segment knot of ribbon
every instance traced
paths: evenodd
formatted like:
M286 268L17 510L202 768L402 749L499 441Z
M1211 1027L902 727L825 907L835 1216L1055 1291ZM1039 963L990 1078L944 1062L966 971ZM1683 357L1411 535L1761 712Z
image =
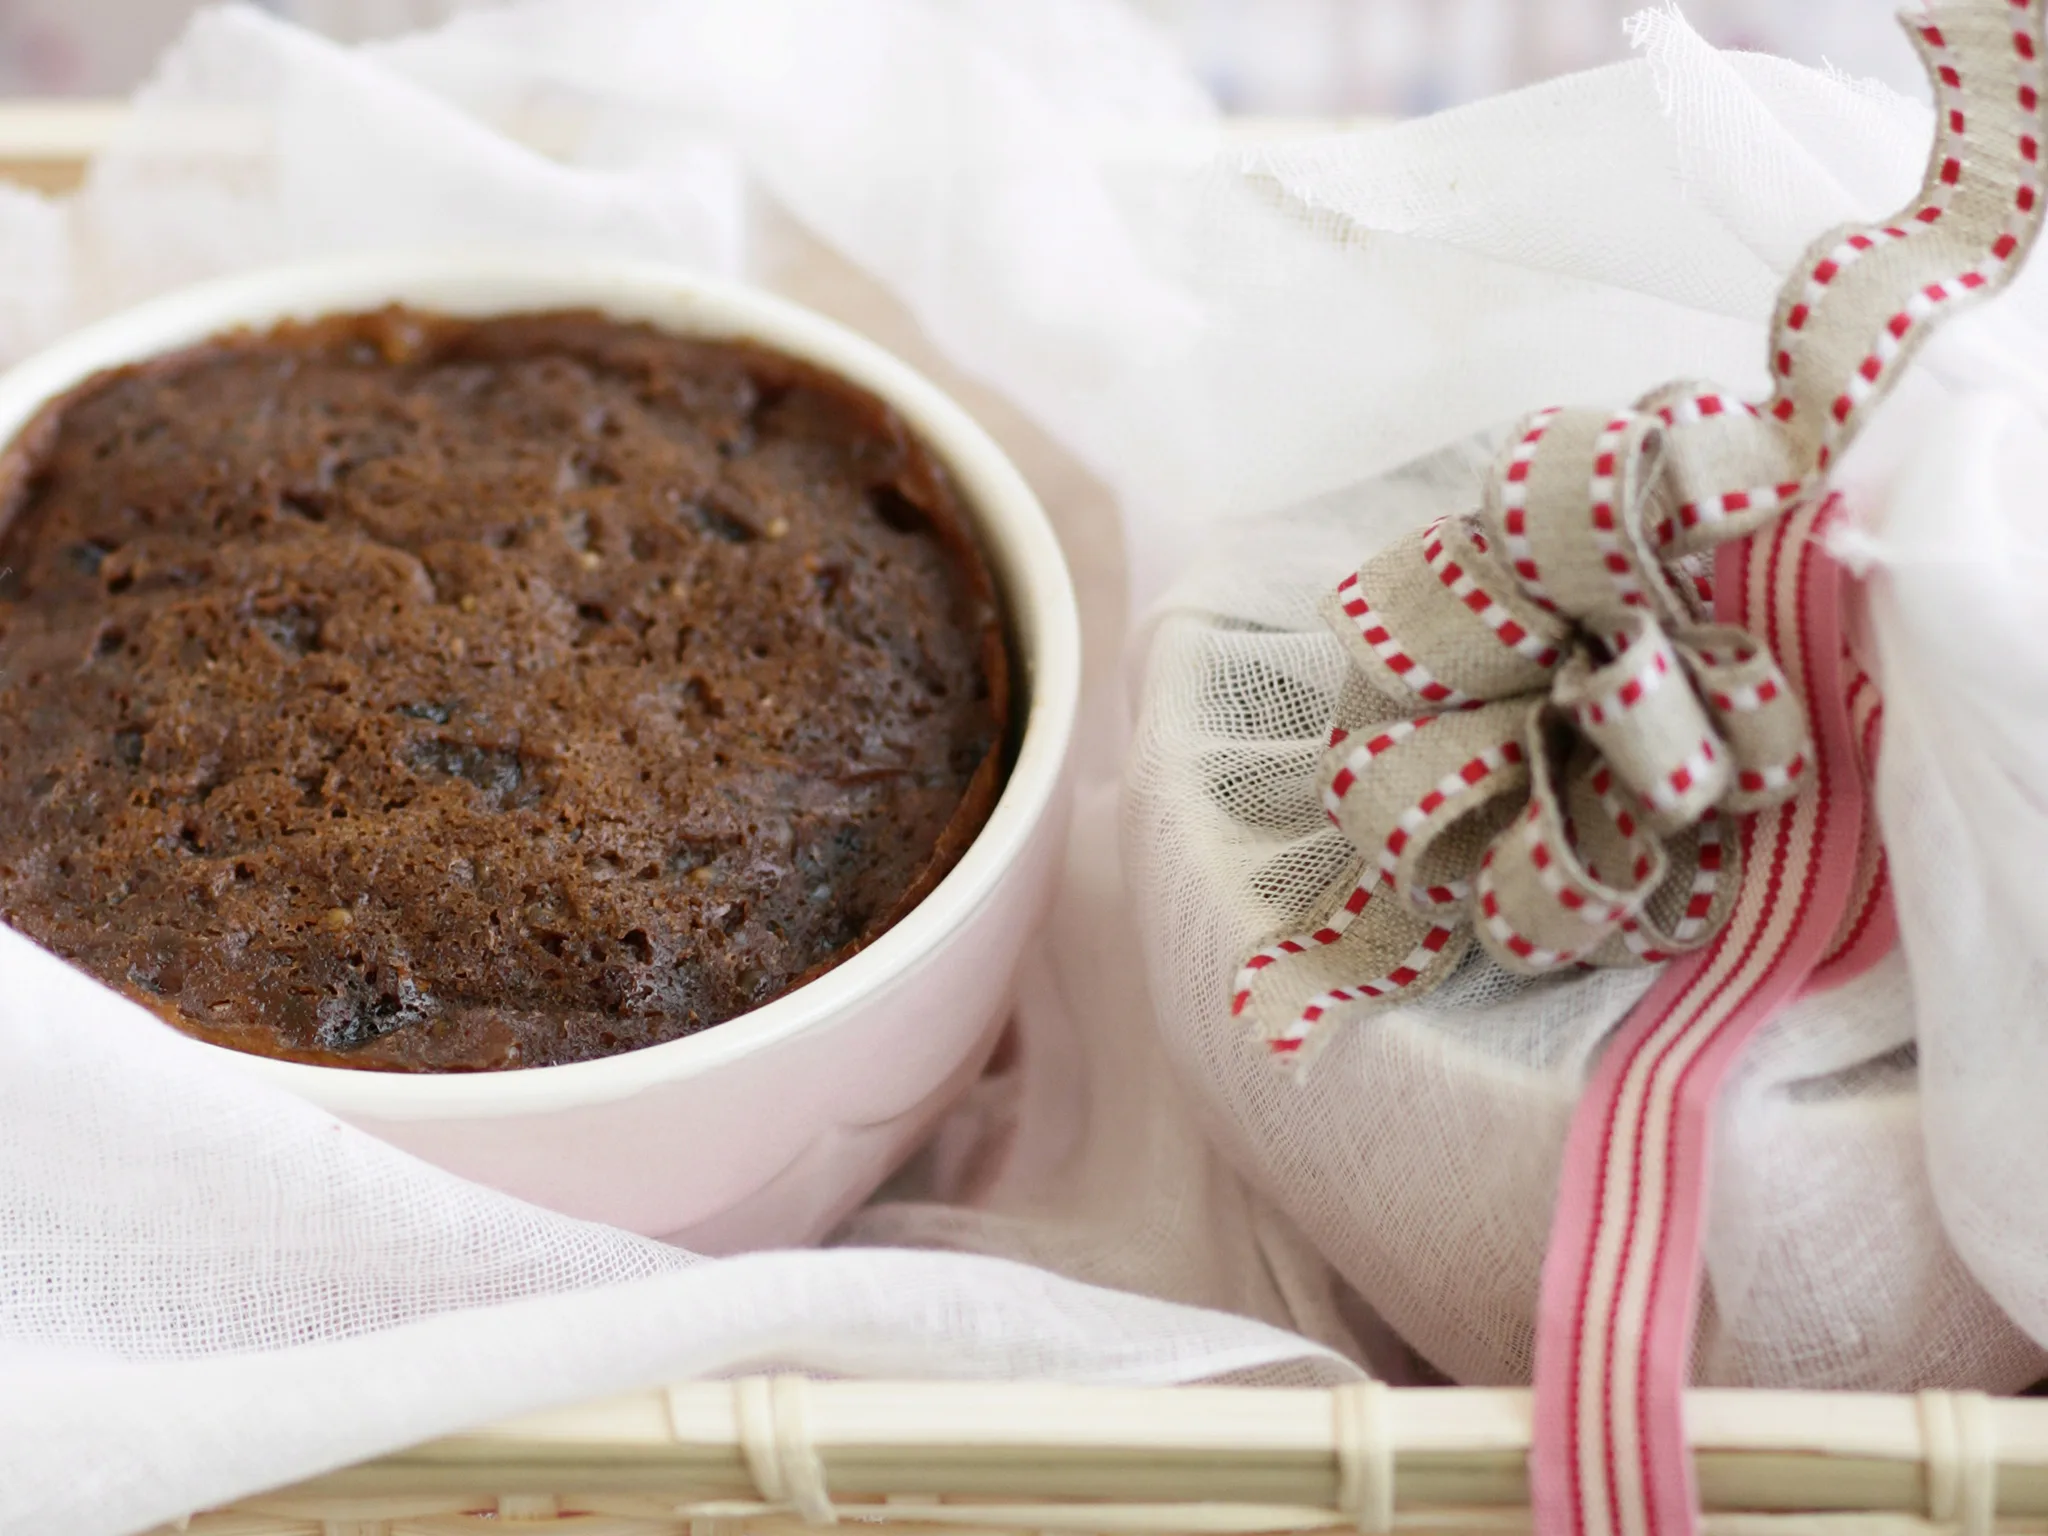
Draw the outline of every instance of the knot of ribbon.
M1356 855L1332 880L1312 927L1272 939L1242 963L1233 986L1233 1012L1252 1015L1271 1051L1298 1059L1329 1014L1410 1001L1444 982L1475 944L1512 973L1658 963L1706 946L1727 923L1744 876L1732 820L1797 797L1813 774L1806 706L1771 653L1775 638L1714 621L1716 551L1827 495L1826 474L1918 345L1947 315L2004 284L2039 228L2038 68L2032 36L1996 5L1972 2L1931 13L1912 30L1937 90L1937 137L1919 196L1888 223L1838 227L1811 246L1780 293L1768 349L1774 392L1757 406L1698 383L1667 384L1623 410L1543 409L1517 423L1489 470L1477 509L1441 519L1373 555L1326 596L1325 613L1352 661L1319 770L1322 805Z
M1331 923L1253 957L1237 991L1240 1010L1273 960L1317 948L1373 951L1385 968L1329 989L1325 1005L1421 993L1449 974L1474 940L1512 972L1655 963L1705 945L1726 919L1741 881L1738 846L1724 820L1796 794L1812 755L1803 708L1762 639L1711 621L1712 549L1776 516L1802 492L1781 433L1761 411L1708 390L1682 385L1660 389L1626 412L1544 409L1520 422L1495 461L1478 511L1443 518L1381 550L1326 596L1326 616L1349 650L1354 671L1320 767L1324 810L1365 859ZM1707 491L1737 465L1762 487L1733 494ZM1282 1049L1307 1036L1319 1013L1274 1039Z
M1710 621L1709 549L1774 513L1799 490L1793 481L1747 495L1738 509L1685 498L1703 448L1757 460L1784 457L1763 418L1712 393L1682 390L1654 395L1630 412L1543 411L1521 423L1496 464L1478 513L1445 518L1378 553L1326 598L1328 612L1372 698L1388 715L1336 728L1321 767L1322 800L1331 819L1371 861L1423 954L1415 983L1454 964L1467 931L1506 969L1537 974L1576 964L1629 965L1668 959L1704 944L1724 921L1740 879L1735 841L1722 835L1723 817L1772 805L1795 793L1812 757L1804 711L1762 639Z

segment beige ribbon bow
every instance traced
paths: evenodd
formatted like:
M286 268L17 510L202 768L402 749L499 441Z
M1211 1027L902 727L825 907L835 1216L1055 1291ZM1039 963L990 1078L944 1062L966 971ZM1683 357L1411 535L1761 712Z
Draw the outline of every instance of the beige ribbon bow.
M1889 224L1840 227L1814 244L1782 290L1770 338L1774 393L1760 408L1693 383L1661 387L1626 411L1544 410L1520 422L1492 468L1478 512L1443 519L1375 555L1330 594L1325 612L1355 661L1319 773L1324 806L1361 857L1327 893L1315 928L1267 943L1238 970L1233 1011L1252 1014L1273 1051L1295 1056L1332 1009L1409 1001L1443 982L1476 941L1503 967L1521 973L1653 963L1705 946L1725 923L1743 878L1732 818L1793 797L1811 775L1812 749L1801 703L1759 637L1709 622L1715 549L1755 534L1802 500L1825 493L1825 472L1934 323L1961 304L1995 290L2024 257L2038 227L2038 67L2031 42L1992 5L1938 10L1912 29L1938 90L1938 136L1920 195ZM1971 48L1973 111L1961 110L1958 42Z
M1622 412L1544 410L1521 423L1495 463L1478 513L1445 518L1379 552L1326 598L1326 614L1355 663L1319 777L1324 808L1365 859L1328 924L1260 951L1241 974L1237 1007L1276 982L1299 1001L1271 1040L1284 1051L1336 1004L1418 995L1444 980L1476 939L1502 966L1520 973L1652 963L1701 947L1727 918L1742 876L1727 818L1795 794L1812 755L1803 711L1767 648L1752 636L1709 622L1711 547L1751 531L1799 494L1779 432L1749 407L1714 393L1675 385ZM1740 467L1769 487L1737 497L1692 494ZM1302 958L1265 979L1258 973L1294 955Z
M1708 623L1705 550L1780 509L1776 489L1738 512L1703 520L1681 489L1700 480L1699 449L1752 461L1768 455L1777 435L1745 407L1693 391L1663 391L1628 412L1545 411L1526 421L1496 463L1480 513L1445 519L1377 554L1326 600L1365 686L1324 757L1320 784L1328 813L1382 876L1372 924L1394 971L1419 951L1405 988L1427 987L1457 964L1469 932L1507 969L1536 974L1579 963L1622 966L1665 959L1703 944L1725 918L1740 879L1735 840L1721 836L1722 815L1769 805L1794 793L1811 755L1803 713L1767 649L1747 634ZM1680 417L1724 417L1719 432L1676 437L1667 428Z

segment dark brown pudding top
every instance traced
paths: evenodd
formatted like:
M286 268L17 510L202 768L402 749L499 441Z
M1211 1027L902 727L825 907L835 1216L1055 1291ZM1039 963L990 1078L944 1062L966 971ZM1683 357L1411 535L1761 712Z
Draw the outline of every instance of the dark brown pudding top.
M465 322L396 310L224 340L93 379L43 415L0 467L0 918L206 1040L273 1056L387 1070L484 1070L573 1062L664 1041L719 1023L828 968L885 929L936 882L982 825L998 793L1009 680L991 585L943 472L884 406L851 386L762 349L687 341L577 313Z

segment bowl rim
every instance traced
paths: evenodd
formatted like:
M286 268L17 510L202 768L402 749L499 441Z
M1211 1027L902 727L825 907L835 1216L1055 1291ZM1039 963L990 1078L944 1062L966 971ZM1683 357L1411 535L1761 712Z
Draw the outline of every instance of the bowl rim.
M0 442L10 442L48 401L99 370L141 360L241 327L371 309L388 302L471 317L582 307L685 335L757 342L827 369L876 394L899 413L951 473L1001 590L1026 714L1015 760L989 819L958 861L924 899L873 943L818 978L698 1034L589 1061L484 1073L389 1073L278 1060L195 1040L192 1044L339 1114L383 1121L456 1120L546 1113L621 1100L658 1085L696 1077L848 1016L926 962L990 900L1055 802L1070 753L1080 696L1081 640L1075 589L1056 536L1029 484L987 432L951 397L901 359L835 320L750 285L654 261L485 249L369 252L261 267L175 289L85 325L0 374Z

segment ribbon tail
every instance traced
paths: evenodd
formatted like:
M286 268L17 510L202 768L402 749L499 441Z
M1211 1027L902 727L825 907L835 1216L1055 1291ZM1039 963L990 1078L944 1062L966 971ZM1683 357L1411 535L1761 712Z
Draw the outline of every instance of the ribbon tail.
M1752 1032L1801 989L1831 947L1850 902L1866 803L1840 687L1839 597L1843 576L1815 539L1816 514L1789 519L1754 549L1731 545L1722 556L1722 598L1744 603L1813 710L1818 756L1813 792L1747 819L1740 834L1750 875L1731 920L1707 950L1671 965L1606 1049L1573 1118L1541 1293L1536 1348L1537 1417L1532 1489L1540 1530L1550 1533L1634 1532L1678 1536L1693 1529L1696 1502L1681 1400L1697 1309L1700 1246L1714 1104L1722 1081Z

